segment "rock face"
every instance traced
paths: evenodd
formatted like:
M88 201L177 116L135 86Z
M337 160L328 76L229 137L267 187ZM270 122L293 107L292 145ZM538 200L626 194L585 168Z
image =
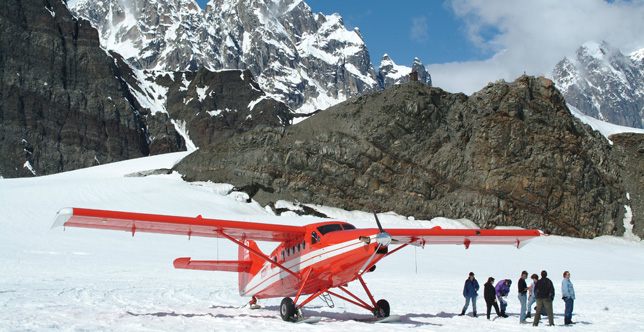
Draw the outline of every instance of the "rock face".
M164 102L168 116L179 126L186 139L196 147L201 147L212 143L255 128L264 126L277 127L290 125L294 115L287 106L265 95L253 79L249 71L242 72L237 70L213 72L203 68L196 72L155 73L151 71L147 80L152 82L165 92Z
M87 18L99 30L104 47L120 53L131 64L139 69L177 71L196 71L202 67L215 71L225 69L249 70L265 92L300 113L308 113L322 109L356 95L379 89L375 71L371 64L369 54L359 30L348 31L339 15L314 14L302 0L252 0L248 1L226 0L211 0L205 10L200 9L194 0L159 0L155 1L135 0L126 2L118 0L78 0L73 9L79 16Z
M605 42L599 43L587 42L578 49L574 58L565 58L554 67L553 77L558 87L563 94L567 102L585 114L610 123L637 128L644 128L644 49L627 56Z
M628 203L618 160L607 140L570 115L562 96L548 79L523 76L512 83L498 82L468 97L463 94L450 94L417 82L394 86L387 90L359 97L337 105L291 127L275 129L266 128L235 137L222 144L201 149L184 159L176 168L188 180L209 180L234 184L264 205L281 199L343 208L368 210L369 196L380 211L391 211L420 218L446 217L471 219L483 227L502 225L541 229L549 233L583 237L592 237L605 234L620 235L624 233L623 221ZM631 203L634 224L642 224L642 207ZM641 196L643 186L629 188L631 200ZM641 158L641 152L632 152L632 142L623 153ZM633 178L642 177L637 171Z
M75 20L63 2L55 0L33 0L29 1L7 0L0 5L0 92L0 172L3 177L42 175L109 162L149 155L150 151L141 113L137 112L131 96L120 78L122 69L118 62L118 56L110 55L100 48L97 33L86 20ZM169 148L162 152L174 150Z
M203 69L196 72L176 73L145 72L133 69L116 53L108 53L100 46L97 32L86 20L73 18L64 2L53 0L9 0L0 5L0 95L0 177L13 177L43 175L154 154L185 150L187 146L192 149L257 127L289 125L293 116L287 106L266 96L248 72L236 71L213 72Z
M644 171L644 134L624 133L609 136L613 144L613 155L616 160L620 170L621 186L626 192L626 200L625 205L631 210L632 218L633 233L637 235L641 238L644 238L644 218L641 216L644 211ZM628 223L628 216L625 216L625 223Z

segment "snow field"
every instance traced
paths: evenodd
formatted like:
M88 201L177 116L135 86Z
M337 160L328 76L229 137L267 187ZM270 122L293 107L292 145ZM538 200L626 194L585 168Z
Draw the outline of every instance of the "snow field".
M188 331L203 330L226 331L290 331L294 330L329 331L361 329L396 331L409 330L434 331L486 331L549 330L543 319L539 328L519 324L516 285L520 272L525 269L531 274L547 269L557 291L554 303L556 329L563 328L563 303L560 299L562 272L569 269L577 295L573 320L579 323L571 328L580 331L644 331L644 317L640 314L644 298L641 277L644 273L644 243L616 237L603 237L591 240L549 236L532 240L521 249L508 246L433 246L406 248L379 263L375 272L364 275L375 299L385 298L390 302L392 314L402 315L402 322L394 324L373 324L355 321L372 317L367 311L334 297L334 308L329 308L318 298L305 307L304 315L323 317L319 324L302 326L283 322L278 313L280 298L259 300L264 309L256 310L242 308L250 299L238 296L236 273L181 270L174 269L171 262L180 256L198 259L236 259L237 251L235 245L223 239L194 238L166 235L109 231L86 229L50 229L57 211L64 207L80 207L189 216L290 224L308 224L321 219L290 214L278 218L257 203L247 203L245 194L230 192L232 185L182 182L178 174L141 177L124 177L134 172L171 167L188 153L177 153L132 160L38 178L0 179L0 226L0 331ZM464 302L462 291L463 283L471 270L482 287L488 276L513 279L512 290L508 298L510 318L487 321L481 289L477 303L479 318L471 317L471 305L466 316L458 317ZM384 227L470 227L471 223L440 218L426 221L386 213L379 215ZM334 218L348 221L359 227L375 227L370 213L316 207ZM351 283L349 289L362 297L364 293L359 284ZM260 243L262 250L269 252L276 244Z

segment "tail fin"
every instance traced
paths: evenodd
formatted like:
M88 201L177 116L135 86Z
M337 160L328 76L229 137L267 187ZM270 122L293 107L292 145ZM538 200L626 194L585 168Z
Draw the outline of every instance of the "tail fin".
M241 246L238 246L238 261L250 261L251 263L250 267L244 270L239 272L239 289L240 295L244 295L246 291L246 287L251 279L259 272L264 263L263 259ZM255 241L251 240L242 240L243 243L250 248L258 252L261 252Z

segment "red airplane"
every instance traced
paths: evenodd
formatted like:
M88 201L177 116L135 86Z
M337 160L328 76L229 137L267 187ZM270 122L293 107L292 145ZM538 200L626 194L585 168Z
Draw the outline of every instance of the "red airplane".
M184 217L77 208L64 208L59 211L54 226L93 228L125 231L133 233L142 232L225 238L238 245L238 261L197 261L187 257L174 260L174 268L202 270L239 272L239 292L241 296L251 296L250 306L256 308L257 299L281 297L280 314L284 321L303 321L301 308L314 299L321 296L328 299L329 294L370 311L378 319L388 317L390 312L389 303L385 300L376 301L362 278L365 273L375 270L375 263L409 245L422 246L429 244L462 244L468 248L470 244L512 244L519 247L528 240L541 235L540 231L530 230L443 229L439 227L428 229L383 229L374 211L378 228L358 229L349 223L332 221L299 226L293 226L212 219L198 217ZM361 299L347 289L347 284L357 279L364 289L368 299ZM255 241L279 242L278 246L268 255L261 252ZM390 251L390 245L400 245Z

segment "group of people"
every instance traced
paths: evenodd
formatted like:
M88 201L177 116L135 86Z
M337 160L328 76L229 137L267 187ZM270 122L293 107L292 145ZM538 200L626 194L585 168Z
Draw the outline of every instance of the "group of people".
M528 277L528 271L522 271L521 276L518 282L518 298L521 306L519 318L521 324L527 324L526 319L531 318L531 311L527 310L536 302L536 311L533 322L534 327L538 325L542 314L548 315L549 325L554 325L553 310L553 302L555 295L555 289L553 283L547 276L547 272L544 269L541 273L541 278L536 274L531 275L532 283L529 287L526 281ZM487 281L484 285L484 297L486 304L487 319L490 319L491 309L495 309L497 316L506 318L507 298L509 294L512 283L512 279L504 279L494 285L495 278L489 277ZM562 290L562 298L565 304L564 323L567 325L573 324L572 319L573 306L575 297L574 287L570 279L570 274L568 270L563 273ZM465 304L460 315L465 315L471 301L473 308L473 316L477 318L476 299L478 295L479 284L475 277L474 273L470 272L468 278L465 282L463 293L465 300Z

